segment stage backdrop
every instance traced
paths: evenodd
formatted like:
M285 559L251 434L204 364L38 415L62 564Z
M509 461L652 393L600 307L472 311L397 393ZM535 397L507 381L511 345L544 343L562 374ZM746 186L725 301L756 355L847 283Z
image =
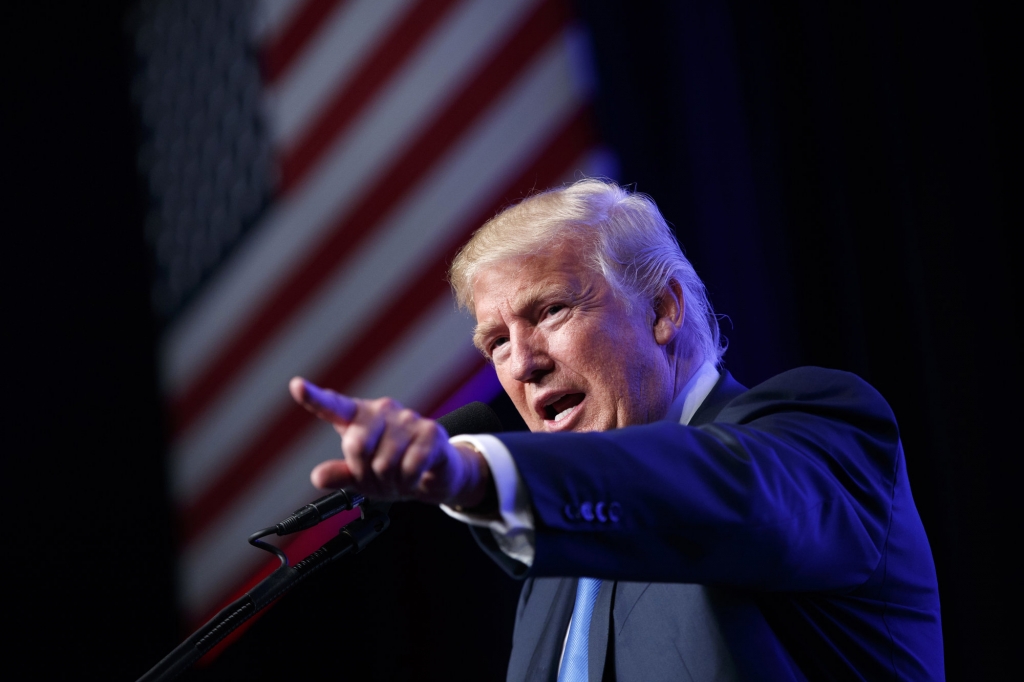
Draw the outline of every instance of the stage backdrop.
M586 39L563 0L325 0L181 2L145 2L131 19L139 67L132 92L144 127L139 162L151 195L146 230L158 267L151 300L166 324L160 343L160 378L170 417L170 484L179 522L179 599L188 624L196 625L272 569L276 562L245 544L245 537L316 497L307 477L314 464L338 454L338 435L293 404L285 387L295 374L357 397L388 395L425 414L439 415L473 399L490 400L501 390L494 375L470 342L472 319L455 308L445 278L446 267L470 233L504 206L530 192L587 175L615 175L611 157L598 145L590 124L591 58ZM340 518L291 542L288 551L297 560L336 532Z

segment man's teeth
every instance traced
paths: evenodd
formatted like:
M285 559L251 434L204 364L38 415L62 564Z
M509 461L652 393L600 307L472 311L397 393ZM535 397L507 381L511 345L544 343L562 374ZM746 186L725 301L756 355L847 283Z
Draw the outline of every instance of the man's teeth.
M571 412L575 406L572 406L556 414L553 421L559 421Z

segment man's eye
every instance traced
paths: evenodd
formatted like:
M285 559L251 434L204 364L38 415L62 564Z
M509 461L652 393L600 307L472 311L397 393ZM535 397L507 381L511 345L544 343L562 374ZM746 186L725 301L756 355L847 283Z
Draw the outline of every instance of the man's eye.
M557 304L549 307L546 311L546 315L549 316L556 314L566 307L563 305Z
M495 338L491 344L490 348L492 352L500 346L508 342L508 337L503 336Z

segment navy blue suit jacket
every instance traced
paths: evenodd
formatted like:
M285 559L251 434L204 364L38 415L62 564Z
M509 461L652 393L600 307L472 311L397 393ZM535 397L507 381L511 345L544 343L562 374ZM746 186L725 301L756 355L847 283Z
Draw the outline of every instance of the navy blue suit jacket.
M589 434L501 434L529 492L535 521L536 557L530 570L500 553L488 531L476 537L511 574L527 578L519 605L508 679L554 679L575 593L575 575L605 578L590 630L591 680L728 679L942 679L943 660L937 583L929 545L911 495L896 420L882 396L855 375L813 367L788 371L748 391L725 372L688 426L667 422Z

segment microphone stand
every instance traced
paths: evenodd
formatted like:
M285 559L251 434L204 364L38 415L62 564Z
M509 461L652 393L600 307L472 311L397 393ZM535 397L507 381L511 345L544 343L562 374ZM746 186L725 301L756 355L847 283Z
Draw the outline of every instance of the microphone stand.
M249 541L278 555L282 563L274 572L241 597L226 607L184 641L138 680L138 682L162 682L175 679L239 626L310 575L343 556L360 551L388 527L390 522L387 514L391 503L370 503L360 506L361 516L343 527L336 536L294 566L288 566L287 557L282 550L264 544L255 539L260 533L255 534Z

